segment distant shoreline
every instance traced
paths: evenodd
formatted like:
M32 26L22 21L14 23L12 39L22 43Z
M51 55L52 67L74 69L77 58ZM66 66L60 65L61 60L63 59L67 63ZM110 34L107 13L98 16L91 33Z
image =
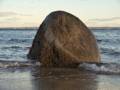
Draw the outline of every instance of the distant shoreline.
M5 28L0 28L0 30L36 30L40 27L7 27ZM120 30L120 27L88 27L89 29L94 30Z
M39 28L37 27L9 27L5 28L0 28L0 30L37 30Z
M94 30L120 30L120 27L89 27L89 29Z

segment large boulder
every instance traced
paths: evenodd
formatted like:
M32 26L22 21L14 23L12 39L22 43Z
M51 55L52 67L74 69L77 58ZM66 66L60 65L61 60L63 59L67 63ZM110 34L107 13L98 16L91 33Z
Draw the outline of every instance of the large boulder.
M96 43L96 40L94 36L90 30L86 27L84 23L79 20L80 19L74 16L69 13L62 11L55 11L57 12L53 12L46 17L46 18L40 26L36 35L33 41L32 47L31 48L28 54L28 58L37 60L41 62L43 66L52 66L56 67L69 66L75 66L83 62L95 63L99 63L100 61L100 57L98 47Z

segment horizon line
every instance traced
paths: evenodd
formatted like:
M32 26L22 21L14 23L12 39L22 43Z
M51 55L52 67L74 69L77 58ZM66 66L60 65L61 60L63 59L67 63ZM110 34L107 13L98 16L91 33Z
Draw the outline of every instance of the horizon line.
M17 29L15 30L20 29L28 29L26 30L31 29L38 29L40 27L0 27L0 29L5 29L3 30L8 29ZM106 27L102 26L104 27L87 27L90 29L120 29L120 26L118 27L113 26L111 27L112 26L108 27L110 26Z

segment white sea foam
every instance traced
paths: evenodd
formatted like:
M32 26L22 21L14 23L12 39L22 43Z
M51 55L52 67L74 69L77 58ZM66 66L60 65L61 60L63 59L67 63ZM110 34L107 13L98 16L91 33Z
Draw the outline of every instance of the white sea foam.
M4 68L15 67L27 67L32 66L30 67L35 66L40 66L42 64L39 62L25 62L11 61L0 61L0 68Z
M92 64L84 63L79 65L80 68L85 68L83 69L87 70L99 73L110 74L120 74L120 64L112 63L106 63L96 64Z
M114 63L107 63L93 64L87 63L83 63L79 65L79 68L82 68L88 71L95 72L95 73L110 74L120 74L120 64ZM0 61L0 68L5 68L16 67L20 67L18 68L23 67L30 67L35 66L39 66L42 64L39 62L25 62L11 61Z

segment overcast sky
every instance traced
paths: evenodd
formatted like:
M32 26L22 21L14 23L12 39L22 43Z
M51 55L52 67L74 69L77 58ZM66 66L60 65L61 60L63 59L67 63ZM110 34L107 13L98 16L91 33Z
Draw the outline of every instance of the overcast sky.
M0 27L38 27L44 19L50 12L58 10L63 10L71 13L75 15L81 19L87 26L91 27L110 26L110 27L115 26L119 26L120 28L120 0L0 0Z

